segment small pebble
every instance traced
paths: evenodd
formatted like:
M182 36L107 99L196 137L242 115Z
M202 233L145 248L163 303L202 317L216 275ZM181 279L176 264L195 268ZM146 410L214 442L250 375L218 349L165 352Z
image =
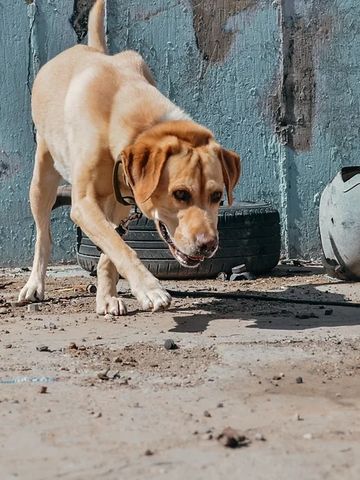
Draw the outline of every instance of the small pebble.
M47 392L47 386L41 386L39 392L41 394L46 394Z
M108 374L109 370L106 370L108 371L98 373L97 376L100 380L109 380L109 378Z
M305 419L298 413L296 413L294 418L295 418L296 421L302 421Z
M237 431L230 427L226 427L221 434L219 434L217 438L220 443L225 447L230 448L236 448L243 447L249 445L250 441L249 440L246 436L239 434Z
M5 348L9 349L12 348L12 344L7 344L6 343Z
M53 330L57 329L57 327L55 323L51 322L44 322L44 328L46 329Z
M235 274L239 274L245 272L246 272L246 265L244 264L240 264L242 265L238 265L232 268L232 273Z
M70 349L72 349L77 350L78 348L75 342L70 342L69 346L67 347Z
M249 272L243 272L238 274L236 273L232 273L230 276L230 281L253 280L257 279L255 278L257 277L253 274Z
M37 351L42 352L48 352L50 351L48 346L46 345L39 345L41 346L37 346L36 349Z
M203 414L204 416L209 418L210 416L211 418L211 415L209 411L205 410Z
M264 435L260 433L256 433L255 436L255 440L260 441L266 441L266 439Z
M178 348L178 347L174 340L170 339L166 339L164 343L164 346L166 350L173 350Z
M154 452L152 450L148 449L147 449L144 454L146 455L144 456L150 456L154 455Z
M223 408L224 406L225 405L221 402L220 401L217 405L217 408Z
M221 272L217 275L216 279L222 281L226 281L228 277L228 276L225 272Z
M303 378L300 376L296 378L296 383L298 384L302 384L303 382Z
M313 437L314 436L310 433L307 433L303 435L303 438L307 440L311 440Z
M332 315L333 311L333 309L327 309L324 311L324 315L328 316L331 315Z

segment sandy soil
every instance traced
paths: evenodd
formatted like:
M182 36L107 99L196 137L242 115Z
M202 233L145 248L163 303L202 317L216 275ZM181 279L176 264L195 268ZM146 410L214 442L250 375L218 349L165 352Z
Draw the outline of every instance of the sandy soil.
M321 269L281 266L271 277L241 282L204 281L165 282L168 288L181 293L184 297L174 299L172 309L160 313L140 312L125 283L119 282L119 289L128 302L129 315L121 318L99 317L94 312L95 298L85 288L94 280L78 268L62 267L51 269L47 292L49 301L41 304L38 311L29 312L27 307L12 304L29 273L18 269L0 271L0 479L77 479L183 479L186 474L190 480L227 478L274 479L360 479L360 308L328 305L335 302L360 303L360 285L334 282L322 274ZM229 425L247 438L237 449L226 448L216 437ZM280 301L216 298L220 291L251 295L269 293ZM165 339L173 339L178 347L175 351L163 348ZM320 304L312 305L291 303L291 299L316 300Z

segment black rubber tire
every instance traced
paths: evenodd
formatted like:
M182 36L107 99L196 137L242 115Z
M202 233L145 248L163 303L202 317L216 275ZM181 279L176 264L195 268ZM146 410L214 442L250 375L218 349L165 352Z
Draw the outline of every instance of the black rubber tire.
M221 272L231 273L231 269L235 266L245 264L247 271L257 274L269 273L279 262L281 245L279 213L269 205L262 203L247 203L243 202L229 207L220 207L218 228L220 245L219 249L213 258L205 261L198 267L194 269L188 269L183 267L174 259L166 245L160 238L153 222L145 217L131 223L127 234L123 237L127 244L134 249L147 268L156 276L163 279L210 278L217 276ZM98 249L84 233L78 227L77 252L78 264L86 270L93 272L96 268L100 253Z

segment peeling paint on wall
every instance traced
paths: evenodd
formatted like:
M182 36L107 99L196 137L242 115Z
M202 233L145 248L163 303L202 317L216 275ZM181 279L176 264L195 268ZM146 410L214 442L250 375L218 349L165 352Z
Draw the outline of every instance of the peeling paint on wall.
M302 151L309 150L311 146L315 96L316 92L313 51L313 40L310 27L303 18L286 18L286 20L283 26L283 76L280 95L280 106L277 112L277 132L283 144L287 145L295 151ZM287 15L283 10L283 16Z
M246 10L254 9L260 5L261 0L215 0L211 1L205 0L190 0L193 13L193 25L197 46L201 54L203 59L212 63L223 62L227 56L237 32L227 30L227 20L236 14Z
M295 9L296 0L281 0L280 7L280 21L282 33L281 60L280 73L277 80L276 93L272 97L272 112L275 131L281 143L298 152L310 150L312 144L314 111L316 100L316 84L314 59L316 46L320 40L329 39L331 31L332 19L326 14L327 10L323 1L315 2L309 12L298 13Z

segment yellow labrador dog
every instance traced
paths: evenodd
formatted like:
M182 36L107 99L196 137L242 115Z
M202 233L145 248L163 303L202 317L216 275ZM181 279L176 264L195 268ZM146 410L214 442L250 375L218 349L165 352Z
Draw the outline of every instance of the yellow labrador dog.
M72 184L72 199L71 218L102 251L97 270L98 278L96 309L98 314L126 315L126 306L117 295L116 289L119 273L128 280L132 292L144 309L160 310L169 307L171 298L159 282L142 264L133 250L129 248L114 229L129 215L130 207L117 202L113 186L125 197L133 197L143 214L154 220L160 235L181 265L195 268L201 261L214 255L218 247L217 221L219 205L225 188L231 204L233 189L240 175L240 160L238 155L221 147L209 130L196 123L157 90L150 72L142 57L134 51L126 51L113 56L107 55L104 33L104 0L97 0L89 16L89 46L78 45L60 54L41 69L34 83L32 99L32 113L37 132L37 148L30 194L31 209L35 220L37 237L32 271L28 281L20 292L19 300L37 301L43 299L46 271L51 248L50 215L61 177ZM119 159L116 175L114 180L114 166Z

